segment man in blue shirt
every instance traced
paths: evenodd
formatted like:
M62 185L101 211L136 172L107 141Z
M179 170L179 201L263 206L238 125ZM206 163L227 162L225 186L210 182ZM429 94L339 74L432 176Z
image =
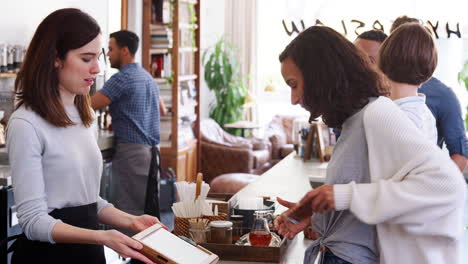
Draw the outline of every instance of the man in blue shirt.
M451 89L436 78L433 77L419 88L419 92L425 94L426 98L426 103L436 119L436 123L438 136L438 145L442 148L444 141L452 159L457 165L462 172L467 164L468 147L468 143L466 138L466 134L459 101L454 93ZM391 33L399 26L405 23L421 23L418 19L412 18L405 16L399 16L393 23L391 27Z
M135 33L124 30L110 34L108 57L112 67L120 70L107 81L102 89L91 97L93 109L100 109L108 105L112 118L112 127L114 132L115 150L112 167L111 200L118 209L133 214L149 214L159 217L159 183L158 179L159 157L158 145L160 141L160 135L159 90L152 76L139 65L135 63L134 57L138 47L139 38Z

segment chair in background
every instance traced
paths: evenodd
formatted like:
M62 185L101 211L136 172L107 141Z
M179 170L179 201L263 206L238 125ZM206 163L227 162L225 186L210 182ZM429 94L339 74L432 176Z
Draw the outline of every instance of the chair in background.
M272 120L268 125L265 131L265 137L268 138L272 146L272 161L273 163L277 162L285 157L289 154L294 151L293 140L293 121L299 116L281 115L275 115Z
M217 176L228 173L238 173L261 174L271 167L271 145L268 140L255 138L248 139L232 135L223 130L213 119L205 119L200 122L201 144L201 170L204 175L204 180L209 183Z

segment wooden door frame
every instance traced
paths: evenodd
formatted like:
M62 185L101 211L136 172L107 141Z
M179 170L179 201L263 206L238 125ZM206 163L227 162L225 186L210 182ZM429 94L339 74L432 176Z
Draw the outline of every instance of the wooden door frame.
M121 29L124 30L128 29L128 0L121 0Z

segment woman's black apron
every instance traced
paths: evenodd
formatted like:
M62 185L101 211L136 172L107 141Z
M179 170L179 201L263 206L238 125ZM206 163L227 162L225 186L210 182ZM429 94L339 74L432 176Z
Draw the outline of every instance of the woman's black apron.
M69 244L59 243L53 244L45 242L33 241L27 239L25 235L21 235L13 244L8 251L13 251L11 262L13 264L39 263L56 264L72 263L105 264L106 262L104 254L104 249L102 245L78 244ZM53 210L49 215L64 222L64 223L83 228L97 230L99 229L98 222L97 203L86 205Z

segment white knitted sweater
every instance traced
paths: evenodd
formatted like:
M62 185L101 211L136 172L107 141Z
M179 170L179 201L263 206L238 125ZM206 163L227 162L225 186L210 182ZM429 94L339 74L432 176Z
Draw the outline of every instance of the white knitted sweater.
M368 106L364 115L364 125L369 152L370 184L346 184L334 185L334 194L336 210L348 209L364 222L377 225L378 238L380 249L380 262L385 264L420 263L460 263L461 241L463 230L463 212L466 193L466 185L460 172L451 159L432 142L428 141L399 108L388 98L380 97Z

